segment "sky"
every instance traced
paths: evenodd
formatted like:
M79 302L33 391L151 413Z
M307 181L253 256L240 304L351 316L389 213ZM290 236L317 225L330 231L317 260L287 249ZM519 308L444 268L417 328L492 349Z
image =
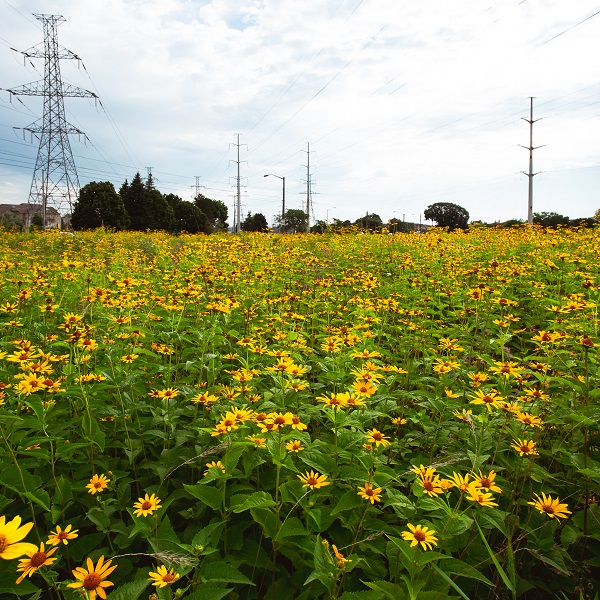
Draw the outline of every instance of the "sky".
M207 197L225 201L231 217L239 178L242 214L262 212L270 223L282 209L283 176L287 208L305 209L310 188L311 220L357 219L367 212L417 223L429 204L449 201L467 209L472 220L494 222L527 217L530 128L530 100L533 96L533 211L554 211L572 218L592 216L600 205L600 4L595 0L251 0L0 0L0 203L27 202L39 142L21 130L43 115L42 97L13 97L5 90L43 79L43 59L25 59L20 52L43 42L43 26L31 13L62 15L67 20L58 27L58 42L82 60L61 60L62 82L89 90L101 99L65 98L66 119L87 136L71 136L71 146L81 186L92 181L111 181L117 189L139 171L144 178L150 169L158 190L192 201L197 189Z

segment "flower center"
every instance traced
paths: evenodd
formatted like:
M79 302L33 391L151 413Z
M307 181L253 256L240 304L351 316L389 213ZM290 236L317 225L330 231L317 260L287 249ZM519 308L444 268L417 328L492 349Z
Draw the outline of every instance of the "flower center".
M85 577L83 581L83 587L89 591L94 590L98 587L101 582L101 578L96 572L92 572Z
M419 542L425 541L426 537L425 533L424 532L420 530L417 530L413 532L413 534L414 538Z
M554 514L555 512L553 506L546 504L547 505L542 505L542 507L541 507L543 511L549 514Z
M47 556L45 552L36 552L31 556L30 561L31 566L37 568L43 565L47 558Z
M144 501L140 508L143 510L149 510L152 506L152 502L148 501Z
M68 532L64 531L60 531L57 536L59 540L63 540L68 538Z
M1 534L0 535L0 554L4 552L4 551L8 545L8 541L5 535Z
M317 484L318 482L318 480L316 478L312 477L308 477L306 481L309 486L313 486Z
M174 574L170 573L167 573L167 574L163 576L163 581L166 583L171 583L176 580Z
M529 446L525 445L524 445L520 447L520 449L521 451L526 454L530 452L531 450Z

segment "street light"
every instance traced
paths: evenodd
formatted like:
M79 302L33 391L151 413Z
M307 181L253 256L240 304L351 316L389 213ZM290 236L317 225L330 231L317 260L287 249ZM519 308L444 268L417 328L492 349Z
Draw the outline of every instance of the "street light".
M283 234L285 227L284 223L285 215L285 177L277 176L279 175L269 174L265 174L264 177L273 176L282 180L282 202L281 225L281 230Z
M328 214L328 213L330 209L328 208L326 212L326 220L327 226L329 225ZM333 206L335 207L331 207L331 209L336 209L337 207Z

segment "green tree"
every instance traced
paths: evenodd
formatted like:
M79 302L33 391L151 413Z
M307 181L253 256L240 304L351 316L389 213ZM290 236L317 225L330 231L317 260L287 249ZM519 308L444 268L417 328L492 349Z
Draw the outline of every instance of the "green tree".
M211 233L215 231L226 231L228 226L227 223L228 211L227 207L222 201L216 200L211 200L202 194L198 194L194 200L194 204L207 216L209 229L206 233Z
M594 217L595 221L600 223L600 209L598 209L595 213L593 219Z
M76 230L97 228L102 226L120 230L127 229L129 222L129 217L121 197L116 191L112 183L108 182L91 182L81 188L71 216L71 226Z
M437 226L442 227L447 227L451 231L457 229L466 229L469 221L469 214L467 210L460 206L452 203L442 202L438 202L427 207L423 214L425 219L435 221Z
M130 219L130 224L129 228L133 230L143 231L147 229L146 222L147 208L145 198L146 188L138 171L135 175L130 184L125 180L119 191L125 207Z
M549 212L543 211L545 212L536 213L538 212L533 213L533 222L540 225L544 227L555 227L559 225L569 225L569 217L560 214L555 212Z
M179 232L196 233L205 232L208 228L208 219L204 213L194 204L190 202L182 200L180 197L173 194L167 194L164 197L171 207L174 214L175 224L174 231Z
M375 230L379 230L383 227L383 223L381 217L374 213L368 214L356 220L353 224L364 229Z
M130 229L139 231L152 230L161 230L174 231L176 227L175 215L172 208L163 195L154 185L151 174L145 184L138 171L129 185L126 180L120 190L120 192L126 210L130 218Z
M22 231L24 223L22 218L17 215L8 212L3 214L0 220L0 227L7 231Z
M279 228L283 227L286 233L294 233L305 232L307 229L308 221L308 217L307 213L299 209L288 209L286 210L283 220L279 214L275 219L275 225Z
M262 213L257 213L253 215L249 212L245 219L241 224L241 228L243 231L256 232L264 231L268 230L268 223L265 217Z

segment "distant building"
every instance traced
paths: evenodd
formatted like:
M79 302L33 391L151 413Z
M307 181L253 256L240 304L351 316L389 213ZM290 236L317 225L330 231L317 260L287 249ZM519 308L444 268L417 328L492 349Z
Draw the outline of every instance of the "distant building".
M36 204L22 203L20 204L0 204L0 220L13 224L20 224L23 230L28 230L35 215L39 213L42 217L42 204ZM46 207L46 228L61 228L61 217L59 212L53 207Z

